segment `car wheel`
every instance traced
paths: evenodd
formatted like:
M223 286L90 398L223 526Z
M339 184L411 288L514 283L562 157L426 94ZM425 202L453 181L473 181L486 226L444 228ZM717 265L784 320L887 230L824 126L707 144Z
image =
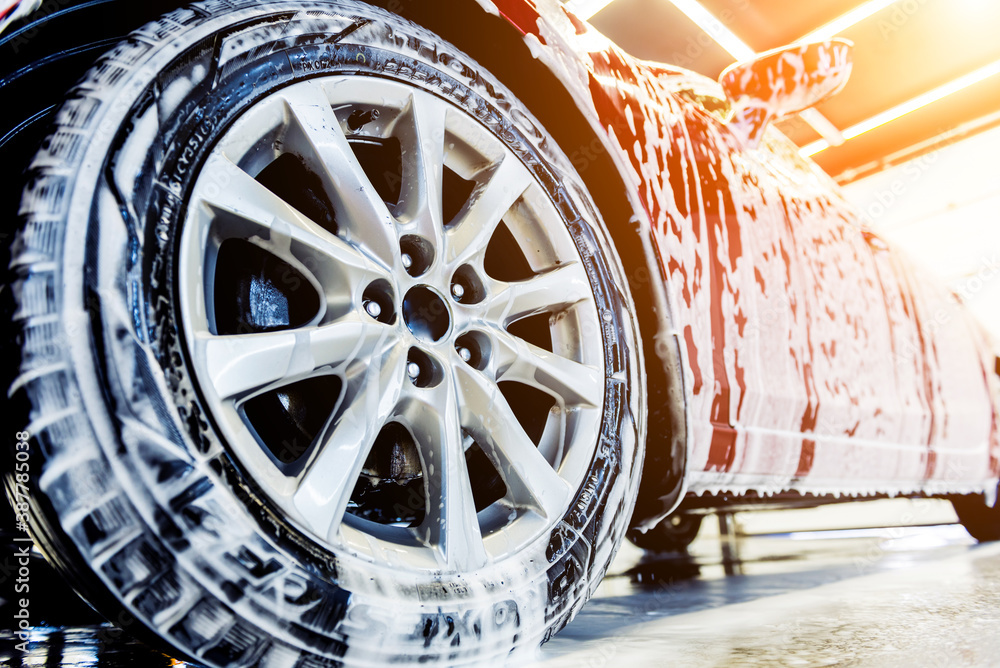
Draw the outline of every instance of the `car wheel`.
M664 553L685 552L687 548L696 538L700 530L703 519L703 515L676 514L667 517L654 527L644 533L637 530L631 530L628 534L629 540L636 546L648 551Z
M960 522L977 541L987 542L1000 540L1000 503L995 503L991 506L987 504L985 496L981 495L966 495L952 497L952 503Z
M382 10L356 2L231 2L199 3L143 27L101 59L69 95L31 169L21 208L25 220L13 254L23 363L12 390L30 405L32 530L44 550L106 615L138 621L181 653L207 665L330 665L330 659L369 665L401 658L478 662L542 641L572 618L600 579L625 532L639 480L645 416L642 355L622 269L583 182L539 124L497 80L439 37Z

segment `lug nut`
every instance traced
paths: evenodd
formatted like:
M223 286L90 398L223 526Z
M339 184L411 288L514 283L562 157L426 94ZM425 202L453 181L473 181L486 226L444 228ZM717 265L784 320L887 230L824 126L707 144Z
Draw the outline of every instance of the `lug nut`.
M480 303L485 297L485 290L481 279L473 267L467 264L458 268L451 278L450 287L451 296L456 301L465 304L473 304Z
M420 276L427 272L433 262L435 254L433 248L429 242L418 235L406 234L400 240L400 261L407 274L414 277Z
M455 343L455 348L457 353L461 359L472 367L481 371L486 369L489 363L490 351L490 345L488 337L480 332L468 332L458 337Z
M427 388L436 386L444 380L445 376L440 360L421 350L417 346L409 349L406 368L406 373L412 385L417 388Z
M383 324L392 324L395 320L394 297L392 287L385 279L378 279L367 286L361 297L361 307L369 317Z

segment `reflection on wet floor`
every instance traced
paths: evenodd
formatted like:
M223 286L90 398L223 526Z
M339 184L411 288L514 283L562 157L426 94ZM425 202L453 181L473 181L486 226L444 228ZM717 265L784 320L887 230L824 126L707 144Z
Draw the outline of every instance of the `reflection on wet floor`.
M106 623L101 625L56 627L48 626L36 627L31 630L29 640L29 653L23 654L14 648L20 641L12 636L10 631L0 632L0 665L16 668L29 666L71 668L120 668L131 667L152 668L189 665L174 660L132 638L110 624Z
M539 651L538 668L561 666L780 666L1000 666L1000 544L977 545L959 525L940 525L901 528L787 533L739 537L731 541L716 533L709 542L699 537L687 555L647 555L624 549L594 598L565 630Z
M771 666L1000 666L1000 545L977 545L960 526L948 524L902 528L772 532L754 535L724 535L711 518L687 555L650 555L626 544L594 597L573 622L538 652L538 666ZM32 628L28 654L15 651L12 631L0 631L0 666L90 667L149 666L185 666L76 610L68 618L49 615L48 626Z

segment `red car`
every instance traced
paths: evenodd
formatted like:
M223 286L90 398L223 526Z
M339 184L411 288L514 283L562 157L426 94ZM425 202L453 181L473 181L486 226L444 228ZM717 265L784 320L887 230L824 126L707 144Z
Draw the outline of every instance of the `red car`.
M570 621L596 586L626 533L650 549L679 548L694 535L699 510L744 504L809 505L846 498L953 496L962 521L981 539L1000 538L997 351L960 305L865 228L828 178L767 122L816 103L842 87L850 71L848 43L793 46L729 69L717 83L678 68L634 60L553 1L385 0L380 8L353 0L208 0L143 22L170 3L52 2L0 35L4 108L0 156L25 169L23 196L0 197L21 226L11 249L11 405L17 437L6 478L8 493L36 543L104 615L124 626L147 629L180 655L208 665L319 666L441 659L451 663L491 662L544 641ZM5 18L26 8L7 1Z

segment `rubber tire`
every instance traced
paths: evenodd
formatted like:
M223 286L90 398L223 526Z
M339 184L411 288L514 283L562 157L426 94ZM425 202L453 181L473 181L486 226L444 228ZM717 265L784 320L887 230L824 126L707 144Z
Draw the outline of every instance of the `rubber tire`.
M697 536L700 530L704 515L678 515L679 524L675 525L671 522L674 516L669 516L651 529L644 533L637 530L631 530L627 535L628 539L635 545L647 551L659 553L684 553Z
M30 407L23 423L32 436L29 519L36 542L91 603L114 620L137 621L183 656L204 664L278 666L377 665L399 660L479 664L543 642L572 619L601 579L626 531L641 472L646 409L641 347L623 270L592 201L566 157L502 84L440 38L387 12L354 1L268 2L216 0L181 9L143 27L105 55L69 94L43 147L32 162L21 206L22 228L13 250L15 321L22 343L22 364L11 391ZM242 479L203 408L187 367L174 310L171 252L179 231L186 181L178 165L195 165L216 135L258 96L303 77L352 67L361 59L374 68L386 51L413 65L409 75L441 96L460 100L511 144L557 202L590 275L602 322L606 372L604 411L594 459L574 502L550 535L542 536L514 558L459 577L418 576L326 551L291 527ZM121 187L117 149L144 136L141 113L152 108L157 125L133 185Z
M981 495L966 495L964 496L952 497L952 503L960 522L975 539L980 542L990 542L1000 540L1000 502L991 506L987 505L985 497Z

